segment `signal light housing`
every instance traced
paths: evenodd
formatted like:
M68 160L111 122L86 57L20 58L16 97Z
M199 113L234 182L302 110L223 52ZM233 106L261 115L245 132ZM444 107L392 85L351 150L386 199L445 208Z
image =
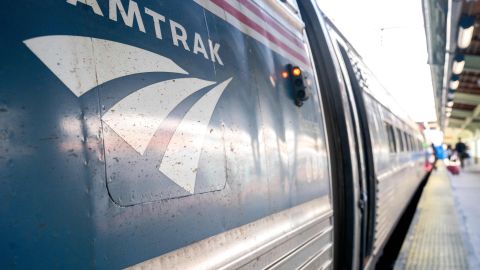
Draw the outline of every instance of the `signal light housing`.
M306 81L305 74L303 74L302 70L297 66L293 66L289 64L288 66L287 64L287 71L290 76L286 76L290 78L290 83L293 89L293 97L295 101L295 104L300 107L303 106L303 102L309 99L309 90L305 82ZM282 77L286 78L283 76L284 72L282 72Z

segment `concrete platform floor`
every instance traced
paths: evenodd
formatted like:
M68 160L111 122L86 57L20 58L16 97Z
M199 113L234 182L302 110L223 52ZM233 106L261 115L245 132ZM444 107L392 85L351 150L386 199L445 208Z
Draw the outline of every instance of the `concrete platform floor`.
M468 166L457 176L449 174L450 182L458 215L461 223L463 232L466 239L467 249L469 252L470 269L480 269L480 165Z
M395 265L395 270L408 269L480 269L480 166L471 166L461 171L460 175L452 175L441 165L432 173L424 190L415 214Z

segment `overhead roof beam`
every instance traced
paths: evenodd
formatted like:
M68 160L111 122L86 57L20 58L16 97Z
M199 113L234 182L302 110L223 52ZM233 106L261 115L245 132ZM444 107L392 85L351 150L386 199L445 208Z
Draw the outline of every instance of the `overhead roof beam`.
M474 122L470 124L466 129L471 130L469 131L475 132L476 130L480 130L480 123L476 123Z
M452 118L448 118L449 124L449 126L461 127L463 124L465 120L461 119Z
M453 109L451 115L454 116L458 117L462 117L466 118L467 117L471 117L472 115L472 111L457 109Z
M465 55L465 63L464 70L467 71L480 71L480 56L474 55Z
M472 122L474 118L478 117L480 114L480 104L478 105L477 105L473 112L473 114L465 119L465 120L461 127L462 130L466 128Z
M447 96L452 70L451 70L457 44L457 40L456 40L458 29L458 23L462 10L463 1L459 0L449 0L448 3L448 10L446 20L446 44L444 68L443 79L443 86L441 89L440 103L436 103L440 105L439 112L440 110L440 115L437 116L439 121L441 130L445 130L444 129L446 125L445 110L445 106L447 103Z
M480 95L469 94L457 92L455 95L454 100L455 103L460 103L467 104L476 105L480 104Z

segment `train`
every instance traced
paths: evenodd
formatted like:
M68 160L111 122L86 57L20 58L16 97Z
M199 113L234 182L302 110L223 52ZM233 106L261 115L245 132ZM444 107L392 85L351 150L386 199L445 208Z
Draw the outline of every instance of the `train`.
M4 0L1 8L0 129L0 269L374 269L387 241L415 192L426 175L423 135L418 126L403 112L365 64L361 57L322 12L315 0L154 0L63 0L56 1Z

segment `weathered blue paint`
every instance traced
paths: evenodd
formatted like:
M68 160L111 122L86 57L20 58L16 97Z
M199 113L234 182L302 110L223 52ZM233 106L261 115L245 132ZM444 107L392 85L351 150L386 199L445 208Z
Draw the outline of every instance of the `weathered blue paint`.
M138 31L136 24L131 28L108 19L108 1L98 1L105 17L95 15L90 7L78 3L74 6L63 1L2 1L0 12L1 37L0 50L0 180L0 267L8 268L116 268L125 267L165 253L329 193L329 178L324 130L317 91L313 89L314 96L301 107L296 107L288 92L287 84L278 75L291 60L285 59L191 1L137 1L141 9L146 6L183 25L189 33L195 32L221 44L220 53L224 66L172 45L171 36L164 31L163 40L157 39L152 25L144 15L146 34ZM156 168L163 145L154 142L143 158L101 122L101 116L116 102L130 93L154 82L187 76L167 73L143 73L119 78L100 85L78 99L25 45L24 40L45 35L70 35L94 37L124 43L169 57L193 77L219 82L233 77L214 111L209 127L220 131L224 155L211 160L200 157L197 185L200 191L192 196L180 189ZM200 93L187 98L170 116L180 119L188 107L200 97ZM222 189L210 192L205 186L220 170L224 176ZM161 200L165 191L178 198Z

